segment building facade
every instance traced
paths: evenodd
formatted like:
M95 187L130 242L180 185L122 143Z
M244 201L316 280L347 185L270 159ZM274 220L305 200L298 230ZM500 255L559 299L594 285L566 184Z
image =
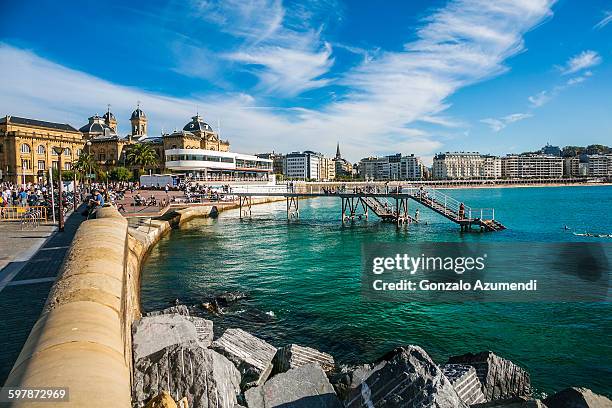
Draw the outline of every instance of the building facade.
M593 155L588 155L586 160L588 172L588 177L612 177L612 155L604 155L597 154Z
M324 181L330 181L335 180L336 176L335 167L335 163L333 158L325 157L321 157L320 162L320 179Z
M509 155L502 158L502 171L503 177L512 179L529 178L559 178L563 177L564 171L564 163L563 158L555 156L532 154L527 154L523 155Z
M368 180L418 180L423 178L424 170L424 166L419 157L414 156L414 154L407 156L403 156L399 153L393 155L378 157L368 157L361 160L358 165L359 171L359 177Z
M167 168L173 172L184 173L195 179L206 181L218 181L222 182L229 181L269 181L273 168L273 160L250 155L212 150L185 148L172 148L165 151L165 163Z
M305 151L303 152L293 152L286 155L286 170L285 177L292 179L315 180L320 180L321 177L320 173L322 154L310 151Z
M500 160L497 156L483 155L477 152L448 152L436 155L433 160L432 175L434 179L444 180L465 179L494 179L502 176L502 165Z
M31 182L42 182L47 180L48 168L59 168L59 157L52 148L57 147L63 148L62 160L62 169L67 170L72 169L72 164L77 161L83 149L85 142L80 132L69 124L42 121L14 116L6 116L0 119L0 171L2 180L18 183Z

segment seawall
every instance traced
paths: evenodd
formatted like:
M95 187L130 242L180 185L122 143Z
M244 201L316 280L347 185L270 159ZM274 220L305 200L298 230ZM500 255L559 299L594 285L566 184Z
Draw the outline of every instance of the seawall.
M60 387L68 389L68 401L38 402L17 401L8 406L17 407L108 407L131 408L132 360L131 329L132 322L140 317L140 274L142 263L151 247L173 228L195 218L209 216L212 206L196 206L176 210L165 220L152 220L147 225L131 228L117 210L111 207L98 210L95 219L83 222L77 232L41 315L34 326L5 384L8 388L37 388ZM219 212L237 208L236 203L224 203L216 206ZM254 199L253 204L272 202L279 199Z

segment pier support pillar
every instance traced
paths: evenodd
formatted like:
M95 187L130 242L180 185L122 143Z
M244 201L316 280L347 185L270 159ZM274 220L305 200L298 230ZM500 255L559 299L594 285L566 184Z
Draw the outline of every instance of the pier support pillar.
M288 195L286 202L287 200L287 219L289 220L293 218L298 219L299 217L299 202L298 197L293 196L289 197Z
M240 219L247 217L251 218L251 214L252 198L251 196L239 196L239 209Z

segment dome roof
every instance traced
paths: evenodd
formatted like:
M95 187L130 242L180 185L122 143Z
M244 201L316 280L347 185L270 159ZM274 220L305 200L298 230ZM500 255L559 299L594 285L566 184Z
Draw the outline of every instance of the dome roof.
M85 133L92 135L99 135L116 136L115 131L111 128L104 122L102 118L97 115L89 118L89 123L83 126L79 130L80 132Z
M103 116L104 119L107 120L115 120L115 117L113 113L109 111L107 111Z
M146 116L144 112L139 108L135 109L132 114L130 119L134 119L141 118L146 119Z
M213 132L213 131L212 127L208 124L204 122L202 117L198 115L197 115L193 117L192 116L192 120L184 126L183 130L193 132L200 131L204 131Z

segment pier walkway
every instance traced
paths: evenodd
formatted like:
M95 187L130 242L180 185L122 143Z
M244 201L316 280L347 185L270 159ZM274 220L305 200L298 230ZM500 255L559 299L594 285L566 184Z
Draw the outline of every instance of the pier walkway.
M38 251L27 261L8 263L0 272L0 341L0 385L3 385L31 330L41 313L51 288L56 278L68 249L80 224L85 219L77 210L66 220L64 232L58 233L45 237L46 241ZM31 238L40 239L40 231L36 230L23 231L21 239L15 241L9 236L5 236L3 245L8 245L14 248L24 244L19 242ZM41 225L39 228L43 230L49 226Z
M417 218L410 215L408 211L408 201L412 200L428 208L459 225L462 231L469 231L475 226L482 231L493 232L507 229L502 223L495 219L495 208L473 208L446 194L437 189L429 187L389 187L381 189L381 187L344 189L328 189L315 185L295 184L297 185L238 187L232 188L229 194L238 197L241 217L251 215L251 203L252 197L285 197L287 202L287 215L288 219L299 217L299 197L335 197L340 198L342 203L341 218L343 222L357 218L368 217L369 209L384 221L400 224L418 222Z

